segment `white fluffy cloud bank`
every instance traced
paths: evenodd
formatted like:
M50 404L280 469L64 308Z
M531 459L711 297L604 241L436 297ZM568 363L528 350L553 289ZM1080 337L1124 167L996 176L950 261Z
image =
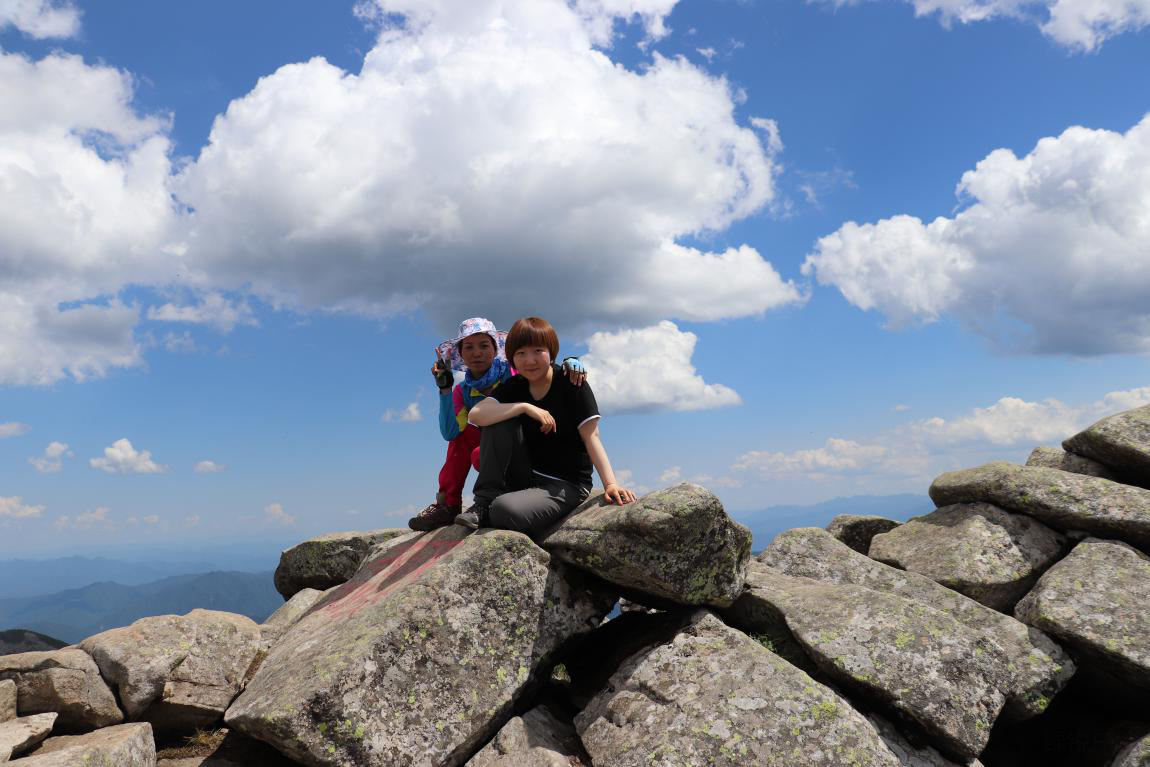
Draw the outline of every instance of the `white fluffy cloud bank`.
M1150 114L1124 134L1073 126L1057 137L1044 138L1023 158L1005 149L996 150L963 175L957 193L971 204L951 218L940 217L927 224L905 214L867 224L850 222L820 240L803 265L804 274L816 274L819 284L836 286L855 307L882 311L892 325L932 321L950 312L1006 350L1081 355L1150 351L1150 146Z
M0 31L10 26L31 37L40 39L74 37L80 30L80 12L71 2L56 0L0 0Z
M998 18L1020 19L1036 24L1044 34L1059 44L1076 51L1095 51L1106 39L1122 33L1136 31L1150 25L1150 0L906 0L911 3L917 16L937 14L943 24L980 22ZM860 0L831 0L837 6L855 4Z

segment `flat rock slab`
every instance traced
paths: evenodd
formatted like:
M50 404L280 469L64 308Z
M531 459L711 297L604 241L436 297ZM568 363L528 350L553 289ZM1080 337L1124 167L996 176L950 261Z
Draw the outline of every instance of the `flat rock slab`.
M16 718L17 714L17 687L15 682L11 679L2 679L0 682L0 723Z
M1007 713L1013 718L1024 718L1041 714L1074 673L1075 667L1068 654L1043 633L916 573L902 571L859 554L818 528L797 528L779 534L758 560L789 575L833 583L852 584L913 599L945 613L998 645L1006 657L1008 677L999 681L999 688L1007 697Z
M88 653L75 647L53 651L20 653L0 657L0 679L10 679L16 682L18 709L21 715L55 712L59 714L56 724L57 732L82 732L120 723L124 717L111 690L101 676L97 665Z
M791 767L839 767L843 765L898 767L899 763L868 721L839 696L705 610L695 612L671 641L646 647L625 661L611 678L607 687L575 718L577 730L596 767L648 767L652 765L681 765Z
M105 728L83 735L52 737L45 741L35 753L12 764L22 767L156 767L156 754L151 727L148 723L130 723Z
M1059 558L1067 547L1065 537L1033 518L1008 512L986 502L946 506L926 515L914 518L889 532L876 536L871 544L869 557L902 569L918 573L996 610L1009 611L1037 580L1040 575Z
M1117 481L1117 475L1106 466L1092 459L1056 448L1038 447L1033 450L1024 465L1058 469L1064 471Z
M216 723L241 688L245 675L261 647L260 627L249 618L237 614L207 610L193 610L184 616L166 615L140 619L129 626L102 632L83 641L79 646L92 655L105 679L115 685L129 719L146 718L162 731L189 731Z
M850 584L833 584L787 575L755 561L748 572L746 592L731 610L738 614L742 602L762 601L783 615L790 630L824 672L845 688L883 705L906 721L913 721L939 748L968 760L981 753L1006 699L998 685L1008 674L1006 659L996 645L951 617L919 601Z
M586 576L552 561L549 555L521 533L490 529L473 533L460 526L449 526L382 549L378 557L368 560L352 580L330 593L282 637L225 717L229 726L271 744L293 759L308 765L442 765L456 767L498 731L531 683L549 669L554 652L564 641L595 628L615 602L615 595L602 593Z
M58 715L54 713L45 713L11 720L0 724L0 762L5 762L14 757L24 753L45 739L51 732Z
M1150 733L1146 736L1124 748L1109 767L1150 767Z
M899 522L879 516L842 514L833 518L826 528L827 532L857 552L867 555L872 538L876 535L887 532L899 526Z
M286 600L302 589L310 588L322 591L344 583L352 578L374 545L411 532L405 528L330 533L303 542L282 552L274 577L275 588Z
M1077 545L1069 555L1051 568L1014 610L1020 620L1051 634L1122 677L1150 688L1150 558L1122 542L1088 539Z
M1058 530L1083 530L1100 537L1117 538L1141 547L1150 547L1150 490L1099 478L1048 468L993 462L977 468L945 473L936 478L928 493L938 506L960 503L987 502L1008 510L1029 515Z
M635 502L621 507L608 503L602 495L591 498L542 537L540 544L555 556L622 587L684 605L729 606L740 593L751 550L751 531L729 518L717 497L702 487L686 483L645 495Z
M327 592L309 588L304 588L297 592L260 625L260 630L265 646L269 645L281 636L283 632L306 614L323 596Z
M544 706L537 706L521 716L514 717L498 732L494 738L467 763L467 767L572 767L573 762L578 763L582 749L573 724L560 719Z
M935 749L929 746L917 746L911 743L892 723L876 715L868 715L867 718L871 723L903 767L985 767L978 759L960 764L945 757Z
M1062 442L1064 450L1092 459L1108 466L1128 481L1150 488L1150 405L1119 413L1101 420Z

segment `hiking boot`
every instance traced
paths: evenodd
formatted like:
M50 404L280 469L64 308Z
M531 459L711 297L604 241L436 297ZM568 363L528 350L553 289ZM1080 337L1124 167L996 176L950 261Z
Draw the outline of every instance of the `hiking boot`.
M488 507L477 503L471 506L467 511L459 514L454 519L454 523L473 529L478 529L479 527L488 525L487 515Z
M462 506L453 506L437 501L423 509L420 513L408 520L409 528L416 531L429 531L452 524L453 521L461 511Z

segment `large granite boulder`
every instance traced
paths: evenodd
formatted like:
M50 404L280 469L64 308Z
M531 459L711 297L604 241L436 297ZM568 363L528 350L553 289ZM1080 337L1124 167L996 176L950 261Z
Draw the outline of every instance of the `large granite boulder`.
M310 588L322 591L350 580L373 547L377 544L410 533L408 529L382 529L371 531L357 531L329 533L303 542L283 551L274 576L275 589L287 600L301 589Z
M914 518L902 525L872 539L869 557L902 569L919 573L996 610L1009 611L1048 567L1056 561L1066 548L1065 537L1029 516L1010 513L987 503L971 503L946 506L926 515Z
M943 612L997 644L1007 659L1010 676L999 687L1007 696L1006 713L1013 718L1024 718L1041 714L1074 673L1075 667L1068 654L1042 633L916 573L902 571L858 554L819 528L796 528L780 534L760 556L760 561L786 574L832 583L851 584L916 600L936 610Z
M326 592L309 588L304 588L297 592L260 625L260 630L264 643L265 648L278 639L287 629L301 618L323 597Z
M1150 767L1150 733L1146 736L1132 743L1121 751L1109 767Z
M1102 478L1116 481L1118 478L1112 470L1097 461L1056 448L1037 447L1029 455L1025 465L1057 469L1069 472Z
M160 731L190 731L219 721L227 707L237 694L261 646L259 627L250 618L230 613L197 609L184 616L166 615L143 618L128 626L102 632L83 641L79 646L92 655L105 679L116 686L120 699L129 720L147 719Z
M752 764L767 767L838 767L842 765L898 767L899 763L869 722L842 698L735 629L729 628L707 610L696 611L672 640L643 648L620 666L607 685L575 719L577 730L596 767L643 767L674 764L741 767Z
M130 723L100 729L83 735L49 737L32 755L13 763L19 767L156 767L156 753L151 727L148 723Z
M2 679L0 682L0 723L8 721L17 716L17 689L15 681L11 679Z
M284 634L226 716L229 726L271 744L293 759L309 765L459 765L501 727L564 642L595 627L616 601L590 578L556 563L527 537L515 532L486 529L472 534L461 526L451 526L379 549L378 555L366 561L352 580L331 592Z
M1122 542L1088 539L1076 546L1069 555L1046 572L1033 589L1016 607L1015 614L1021 620L1051 634L1076 649L1081 655L1084 663L1096 663L1119 677L1150 688L1150 558Z
M123 722L123 715L111 690L102 678L95 662L86 652L75 647L53 651L20 653L0 657L0 679L10 679L16 682L18 710L22 716L53 712L60 714L54 728L60 732L82 732Z
M985 501L1008 510L1026 514L1060 530L1083 530L1102 537L1117 538L1142 547L1150 546L1150 490L1102 479L1049 468L1017 465L1005 462L992 462L977 468L945 473L936 478L930 488L930 496L938 506Z
M572 723L560 719L544 706L537 706L521 716L513 717L486 746L467 762L467 767L571 767L579 762L582 750L578 736Z
M887 532L899 526L899 522L879 516L842 514L834 517L826 527L827 532L857 552L867 554L872 540L875 535Z
M1115 414L1101 420L1062 442L1065 450L1097 461L1111 468L1127 481L1150 488L1150 405Z
M58 715L54 713L45 713L14 719L0 724L0 762L8 762L12 757L21 755L45 739L51 732L55 721Z
M747 589L730 611L739 626L755 630L753 615L767 610L781 614L790 630L824 672L839 685L866 700L875 701L904 721L914 722L939 748L969 761L981 752L1006 699L1001 688L1010 677L1004 653L992 642L948 615L919 601L850 584L836 584L785 575L756 560L747 574Z
M684 605L730 605L740 592L751 550L751 532L728 517L717 497L700 486L684 483L674 487L647 494L633 503L621 507L608 503L602 495L591 498L544 535L539 544L561 560L589 571L620 587Z

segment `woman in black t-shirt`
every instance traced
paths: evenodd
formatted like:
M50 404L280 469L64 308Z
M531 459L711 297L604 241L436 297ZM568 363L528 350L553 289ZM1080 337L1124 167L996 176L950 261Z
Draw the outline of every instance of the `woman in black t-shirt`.
M506 338L506 356L519 373L469 412L469 421L482 428L479 475L473 491L475 503L455 520L470 527L489 526L531 533L541 531L572 510L588 496L592 485L591 470L593 466L604 484L606 499L619 505L635 501L635 494L617 483L599 434L599 411L589 384L573 385L554 362L558 354L558 338L551 325L538 317L518 319Z

